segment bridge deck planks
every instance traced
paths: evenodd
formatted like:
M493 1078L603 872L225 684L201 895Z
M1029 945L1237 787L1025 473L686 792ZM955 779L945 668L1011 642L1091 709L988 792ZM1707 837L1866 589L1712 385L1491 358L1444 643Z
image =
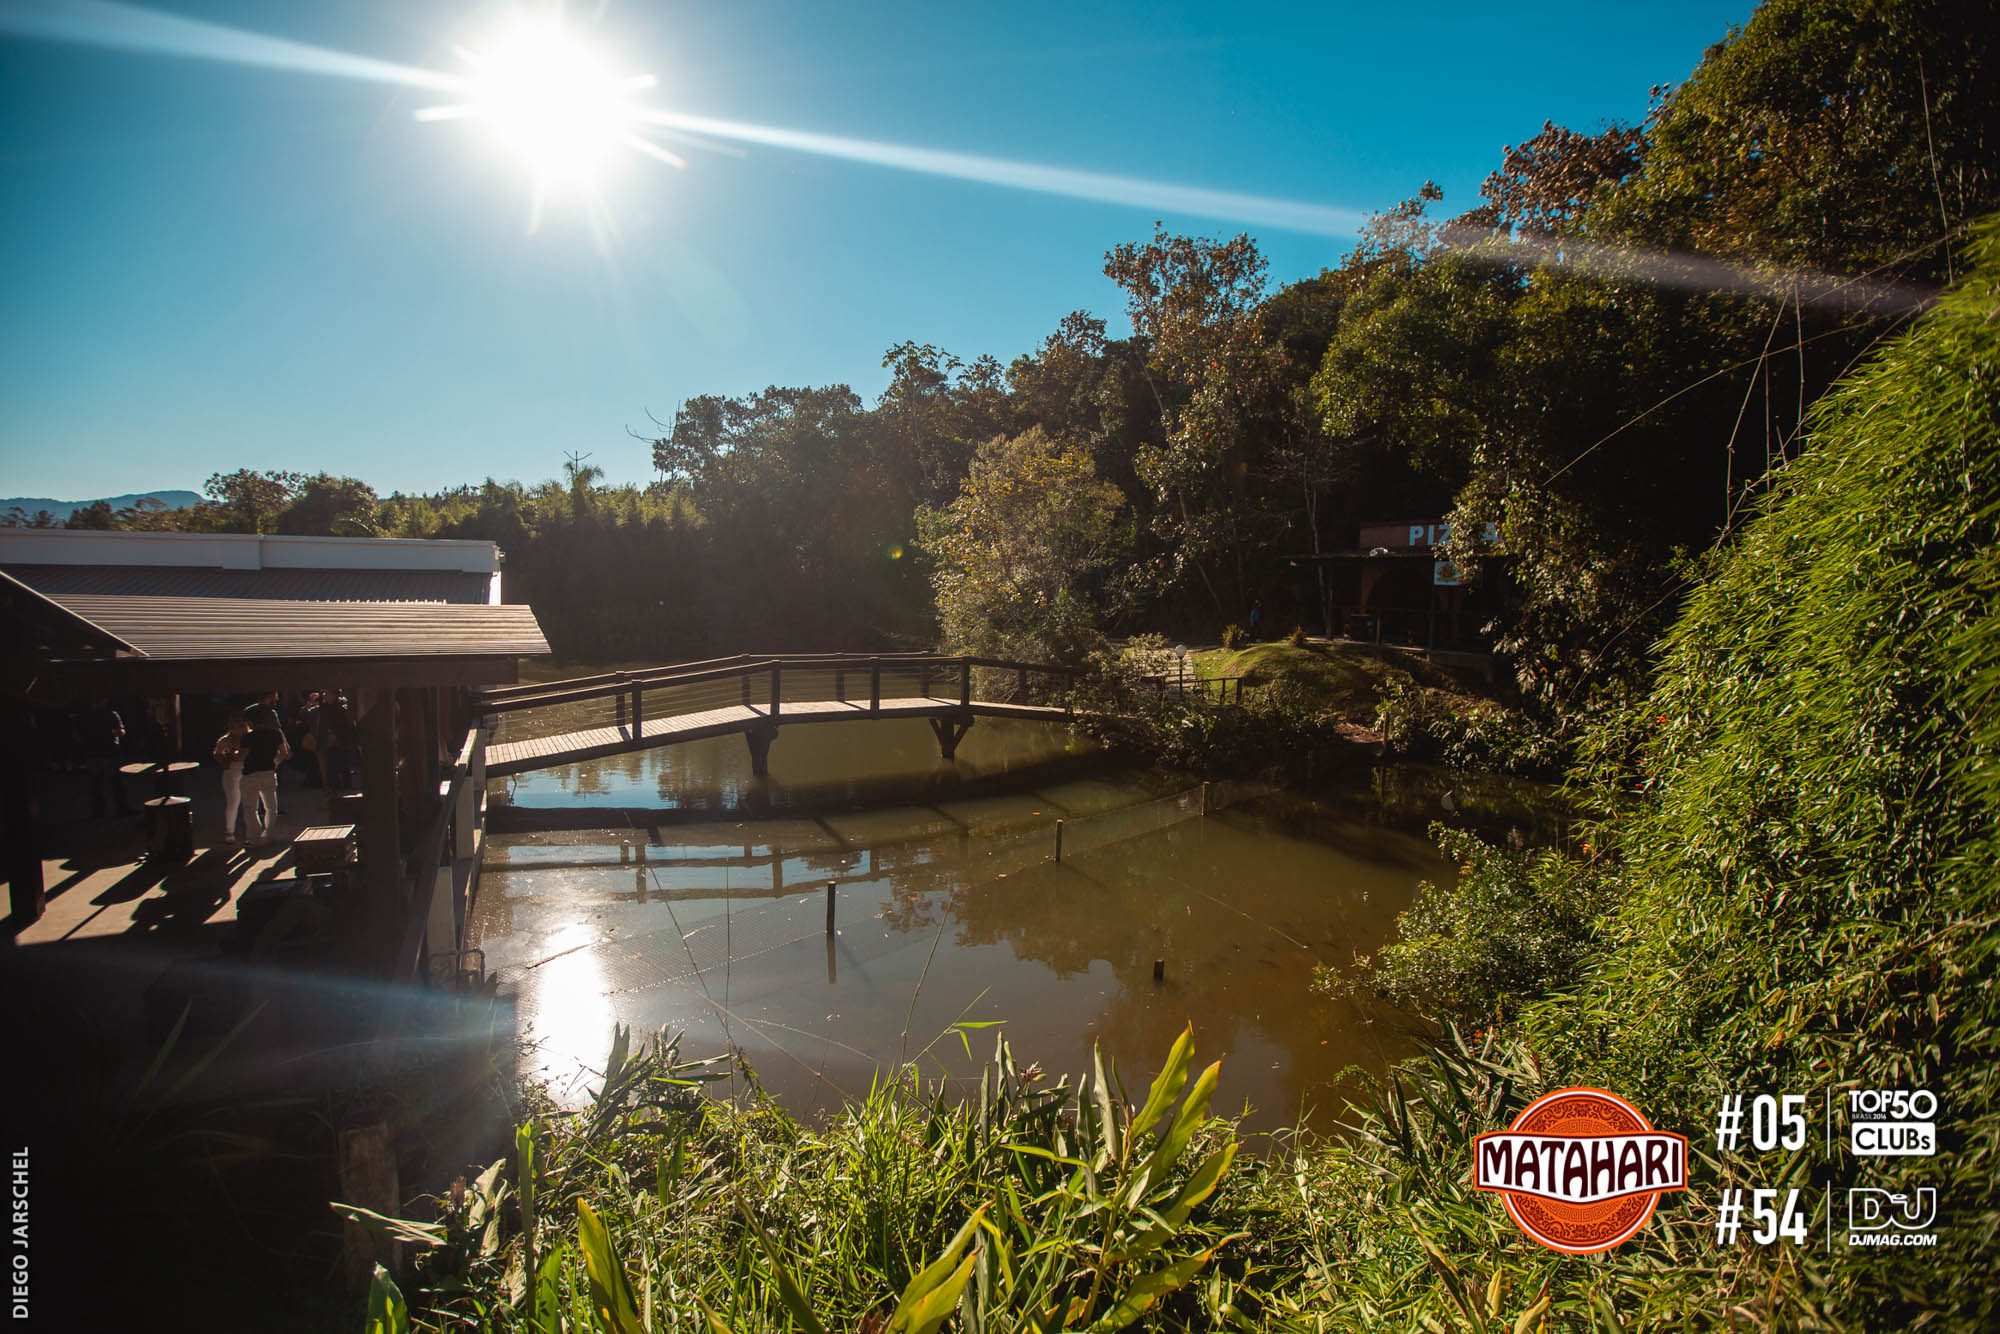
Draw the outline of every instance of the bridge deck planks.
M629 726L608 726L490 745L486 752L486 773L496 777L612 755L792 723L856 721L878 718L935 718L961 716L1011 718L1057 722L1071 716L1061 707L977 701L962 706L956 697L887 697L872 711L865 700L782 701L778 717L772 719L768 706L738 704L645 720L637 736Z

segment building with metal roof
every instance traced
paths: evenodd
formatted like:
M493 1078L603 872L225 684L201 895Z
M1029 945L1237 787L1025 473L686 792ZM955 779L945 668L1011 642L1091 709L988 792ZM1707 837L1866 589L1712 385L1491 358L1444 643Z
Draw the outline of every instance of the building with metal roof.
M181 698L339 690L353 703L359 792L328 792L325 820L354 825L360 862L346 889L358 928L336 944L347 965L381 979L421 979L435 960L459 952L483 825L484 741L470 688L517 681L519 659L550 651L530 607L501 602L501 554L493 543L0 529L0 799L15 945L71 938L79 928L36 928L48 904L38 835L36 723L92 698L141 698L172 722L166 746L177 761L206 759L209 743L180 735ZM143 925L150 895L78 918L99 934L113 920ZM159 895L199 878L192 868L161 872ZM227 891L214 912L233 918Z

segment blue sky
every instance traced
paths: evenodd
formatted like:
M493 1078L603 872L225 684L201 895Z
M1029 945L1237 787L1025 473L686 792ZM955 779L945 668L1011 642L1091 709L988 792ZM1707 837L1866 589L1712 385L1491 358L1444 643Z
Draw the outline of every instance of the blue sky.
M197 489L208 474L246 466L355 474L384 492L556 474L566 450L588 451L615 481L647 479L649 450L625 433L693 395L845 381L870 402L886 382L882 351L906 338L1008 362L1080 308L1124 326L1122 295L1099 272L1108 247L1148 236L1155 216L1177 231L1257 236L1277 283L1318 273L1352 246L1343 220L1391 206L1434 178L1451 213L1468 206L1502 152L1551 119L1580 129L1644 115L1651 85L1683 78L1749 3L1321 5L1045 4L570 4L568 26L616 74L656 74L641 102L688 116L1069 169L1321 206L1318 232L984 184L742 141L732 154L663 139L687 168L620 153L599 178L615 237L599 239L572 191L554 191L529 234L530 169L477 120L418 123L413 112L453 96L382 82L125 49L159 28L146 11L63 0L0 0L0 493L78 498L156 487ZM420 69L465 71L451 44L489 48L522 6L405 1L176 3L152 11ZM86 29L112 44L23 35Z

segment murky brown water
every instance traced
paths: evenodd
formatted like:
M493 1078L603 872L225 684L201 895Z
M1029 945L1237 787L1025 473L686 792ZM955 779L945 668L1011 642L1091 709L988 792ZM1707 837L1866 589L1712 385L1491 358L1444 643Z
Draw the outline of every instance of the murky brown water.
M489 966L516 995L528 1069L578 1099L601 1063L613 1023L682 1030L691 1056L742 1047L766 1087L799 1111L865 1092L876 1072L913 1058L928 1077L960 1077L991 1049L992 1031L953 1025L1001 1023L1019 1058L1055 1072L1087 1070L1094 1040L1140 1088L1182 1026L1194 1023L1198 1057L1225 1059L1218 1109L1253 1108L1252 1123L1268 1127L1335 1114L1348 1066L1379 1070L1404 1048L1396 1016L1309 991L1313 969L1377 949L1420 879L1446 874L1428 843L1286 796L1215 787L1205 816L1201 792L1162 773L1036 767L1079 751L1062 728L983 722L966 738L956 766L942 766L921 722L793 726L773 746L770 784L753 781L737 737L526 776L512 781L513 824L598 823L602 826L495 834L490 843L475 927ZM835 936L826 935L828 881L834 882ZM1064 820L1064 860L1052 861L1057 819ZM744 805L774 813L737 819Z

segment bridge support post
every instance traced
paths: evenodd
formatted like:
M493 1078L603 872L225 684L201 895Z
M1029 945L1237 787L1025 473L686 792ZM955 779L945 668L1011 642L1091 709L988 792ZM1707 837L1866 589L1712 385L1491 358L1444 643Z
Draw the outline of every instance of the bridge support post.
M764 777L768 775L768 756L770 747L777 734L776 728L760 728L746 732L745 736L750 751L753 776Z
M962 718L933 718L928 721L938 742L941 758L946 761L954 760L957 746L974 723L970 715Z

